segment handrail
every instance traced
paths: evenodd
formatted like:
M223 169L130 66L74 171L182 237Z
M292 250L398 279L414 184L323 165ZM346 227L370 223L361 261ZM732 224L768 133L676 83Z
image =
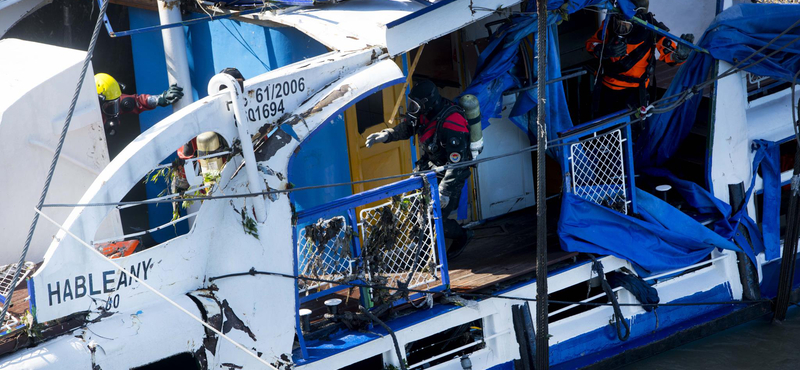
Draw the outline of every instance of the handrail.
M579 304L572 304L557 310L549 313L547 317L551 317L558 314L577 307L582 306ZM602 297L607 295L605 292L599 294L589 298L579 301L579 303L586 303ZM612 290L615 293L623 289L622 287L617 287Z
M360 193L338 199L331 202L297 212L297 223L313 222L320 218L329 218L337 215L349 209L364 205L379 200L387 198L420 188L423 186L422 176L414 176L414 177L376 188ZM425 175L429 178L435 178L434 174L430 173Z
M170 199L182 195L179 193L172 193L163 196L150 199L148 200L159 200ZM211 184L207 184L202 186L188 189L183 193L188 193L206 189L212 186ZM125 204L127 205L122 205L115 207L120 210L133 207L147 204Z
M128 238L136 237L148 234L165 228L192 217L196 216L200 212L195 212L181 217L164 224L151 229L139 232L117 236L110 238L94 241L93 240L93 244L97 244L117 241L124 240Z
M597 132L614 126L624 122L627 123L630 119L629 111L621 110L620 111L600 117L591 121L581 124L575 126L566 130L557 133L559 136L570 135L577 133L584 133L589 134L593 132ZM562 139L568 141L576 141L580 138L577 135L568 139Z
M231 151L221 151L223 152L214 153L207 155L199 157L187 159L184 161L188 162L191 162L199 160L217 157L225 155L232 153ZM153 171L165 168L169 168L173 164L169 163L167 164L160 165L158 166L153 168Z
M485 344L489 340L493 339L502 335L511 334L511 329L486 337L479 341L475 341L443 353L429 358L409 366L408 365L408 369L413 369L417 367L436 360L452 354L462 350L468 348L481 344Z

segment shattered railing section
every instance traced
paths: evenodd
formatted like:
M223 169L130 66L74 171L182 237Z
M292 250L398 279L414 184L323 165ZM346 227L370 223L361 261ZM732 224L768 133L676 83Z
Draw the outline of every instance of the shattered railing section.
M423 286L427 289L449 285L444 254L443 238L436 232L441 226L438 200L432 196L431 190L437 187L434 175L412 178L337 200L325 205L298 212L296 220L300 226L296 228L298 291L302 302L317 298L337 290L342 290L350 282L369 285L376 288L369 289L371 304L378 305L416 298L403 289ZM355 209L378 202L377 206L361 209L357 221ZM401 288L399 290L379 287Z
M341 281L353 274L354 259L351 247L353 235L352 229L346 222L344 216L338 216L326 220L322 219L299 230L298 236L299 276L310 277L317 279L336 281ZM315 289L329 289L333 284L302 280L298 282L298 289L300 293L305 293Z
M364 239L363 250L363 258L368 281L375 285L405 288L414 288L439 281L438 271L440 267L437 263L435 229L432 223L432 205L429 187L425 186L420 190L403 195L394 196L391 200L379 206L362 210L360 214L362 233ZM377 304L390 300L392 291L379 289L372 289L372 301Z

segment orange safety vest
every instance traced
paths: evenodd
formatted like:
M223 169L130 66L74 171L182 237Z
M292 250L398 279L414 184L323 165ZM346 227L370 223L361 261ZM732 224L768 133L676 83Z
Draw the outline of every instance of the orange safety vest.
M648 87L651 76L653 72L655 60L660 60L672 65L681 65L676 60L673 53L677 48L677 43L663 36L654 36L653 32L635 23L634 30L625 41L627 45L626 55L619 57L615 57L603 62L602 70L597 72L602 74L602 84L614 90L621 90L629 88ZM607 31L605 37L601 40L600 35L604 27L601 25L594 35L586 41L586 50L593 53L596 48L614 37ZM648 15L649 23L657 23L652 15Z

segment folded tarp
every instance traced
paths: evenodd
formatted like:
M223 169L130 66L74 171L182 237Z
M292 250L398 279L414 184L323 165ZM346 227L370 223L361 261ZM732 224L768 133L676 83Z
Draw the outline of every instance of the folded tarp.
M716 198L707 190L692 182L680 179L665 169L650 168L643 171L646 176L657 178L672 185L673 189L703 218L713 220L710 229L671 205L640 189L636 189L637 206L641 220L585 200L572 194L566 194L562 206L558 231L563 250L589 253L610 254L633 262L643 275L679 268L702 261L716 247L743 252L755 263L755 254L764 252L767 261L780 257L779 222L780 194L779 143L759 140L752 145L755 153L752 169L752 180L747 189L742 204L747 204L754 192L756 173L760 170L763 181L764 198L762 204L762 229L747 213L746 207L733 211L730 205ZM742 226L747 232L747 237L742 231Z
M636 189L637 205L642 219L629 216L581 198L569 193L564 194L558 228L562 247L565 251L570 251L611 255L630 261L636 266L640 275L647 275L674 269L697 263L708 257L714 247L747 253L754 260L753 252L747 248L743 249L693 219L669 204L642 190Z

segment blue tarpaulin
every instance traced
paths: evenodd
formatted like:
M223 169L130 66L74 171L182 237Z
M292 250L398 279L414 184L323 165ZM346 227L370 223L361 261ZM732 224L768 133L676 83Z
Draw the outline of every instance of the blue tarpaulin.
M680 179L665 170L657 168L674 153L693 125L700 100L699 93L676 109L652 118L635 144L635 164L637 169L648 176L665 178L691 207L713 221L711 230L670 205L639 189L636 193L641 219L625 215L569 194L565 194L559 226L559 234L564 250L614 255L632 262L645 274L674 269L703 261L715 247L742 252L755 262L754 254L763 252L767 260L778 258L780 254L779 223L780 191L779 144L758 139L753 144L752 180L747 189L742 209L732 210L730 205L714 197L711 192L692 182ZM739 4L720 14L701 40L700 45L709 50L710 55L693 53L677 74L665 96L679 93L707 79L716 59L735 63L746 58L800 19L800 5ZM789 80L800 67L800 43L794 43L800 34L800 27L796 27L744 64L749 64L782 47L787 46L758 65L745 69L755 74ZM747 213L746 206L753 193L759 168L763 183L764 196L761 229Z
M681 211L641 190L636 190L640 220L568 194L562 204L562 214L559 226L559 235L564 249L568 251L609 254L631 261L645 274L677 268L702 261L714 247L743 252L754 261L757 253L765 252L766 261L780 257L778 212L780 204L779 144L760 140L754 144L753 179L747 190L742 204L747 204L754 191L756 174L760 167L764 185L764 197L762 217L763 236L754 220L747 215L746 207L735 211L726 203L716 198L707 190L692 182L680 179L665 169L650 168L643 171L645 175L662 179L669 183L691 207L697 210L700 218L712 220L712 231ZM742 233L739 224L747 231L749 238Z
M715 248L744 251L735 244L709 229L669 204L642 190L636 189L639 212L643 219L632 217L586 200L569 193L564 194L558 228L562 247L565 251L571 251L612 255L633 262L639 269L640 275L665 271L693 264L703 260Z
M537 34L538 14L513 15L510 23L501 27L493 34L489 44L479 57L475 74L471 83L464 93L476 95L480 103L483 120L482 124L483 128L489 127L489 119L501 117L503 91L524 87L521 83L511 72L512 68L522 66L519 50L520 43L526 42L526 36ZM551 80L561 76L556 23L560 21L567 15L588 6L610 7L606 0L548 0L548 9L552 12L548 15L547 64L547 77L543 80ZM555 139L557 133L572 127L562 82L547 85L547 113L548 139ZM528 125L526 114L537 106L537 91L533 89L519 94L517 101L509 116L514 123L531 137L535 137L535 133L528 132ZM616 5L629 17L635 14L634 7L630 0L617 0Z
M749 56L800 19L800 6L780 4L739 4L728 9L719 15L702 37L699 46L707 49L711 55L694 52L678 72L664 96L671 96L687 90L709 78L716 59L735 64ZM641 168L661 165L673 155L694 124L701 97L697 94L675 110L651 117L643 132L635 144L635 163L637 168ZM787 80L791 80L794 74L800 67L800 42L795 42L800 35L800 26L792 29L767 48L744 63L745 66L753 64L772 52L789 44L786 48L756 65L744 69L753 74Z

